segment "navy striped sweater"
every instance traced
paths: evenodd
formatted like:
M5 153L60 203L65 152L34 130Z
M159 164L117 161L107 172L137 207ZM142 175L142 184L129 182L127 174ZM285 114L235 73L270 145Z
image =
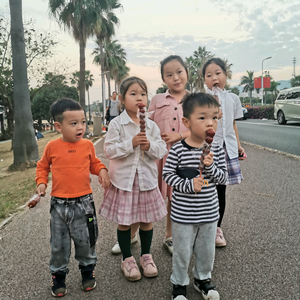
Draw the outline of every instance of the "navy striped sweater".
M219 217L219 209L218 198L216 188L216 184L225 184L228 175L226 167L224 150L218 145L213 145L211 151L214 155L214 163L210 166L205 168L202 174L203 178L203 186L201 191L195 194L193 183L193 178L200 175L199 168L203 148L196 148L189 146L184 140L174 144L170 149L162 175L164 181L169 185L173 187L171 207L171 220L176 222L188 224L197 224L217 221Z

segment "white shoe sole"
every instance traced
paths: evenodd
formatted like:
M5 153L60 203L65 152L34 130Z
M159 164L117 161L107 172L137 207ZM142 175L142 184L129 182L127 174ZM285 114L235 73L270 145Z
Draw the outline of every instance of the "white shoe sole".
M199 289L197 285L194 284L194 286L195 290L196 290L200 293L201 293L202 296L204 300L218 300L220 299L219 294L216 290L210 290L208 293L208 295L206 295Z

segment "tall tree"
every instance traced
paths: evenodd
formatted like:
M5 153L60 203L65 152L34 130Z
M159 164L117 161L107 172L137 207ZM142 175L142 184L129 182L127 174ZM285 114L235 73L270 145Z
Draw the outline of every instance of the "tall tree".
M275 93L275 97L276 99L276 96L278 93L279 92L277 88L280 84L281 83L278 83L273 80L272 79L271 77L271 84L270 88L267 88L263 89L267 92L268 90L271 94L271 104L273 104L275 99L274 100L274 95ZM300 80L300 75L299 78Z
M13 69L14 103L15 103L14 118L15 121L13 147L14 161L12 168L14 168L24 164L35 162L39 159L38 147L35 138L33 126L33 122L30 104L30 97L28 85L27 69L24 38L24 32L22 14L22 0L10 0L11 32L12 58Z
M124 63L126 63L126 52L118 42L117 40L112 41L106 40L105 40L103 44L103 52L102 52L104 64L104 72L109 71L110 72L106 74L106 76L108 83L108 87L109 95L111 95L111 92L110 79L114 79L116 83L116 80L118 76L119 69L123 67ZM98 47L95 48L92 54L94 58L93 62L98 65L101 65L101 55L100 50L99 43L100 42L96 41Z
M188 71L188 82L187 80L188 89L191 93L194 92L195 86L196 88L195 83L198 76L197 72L198 72L196 64L195 66L195 61L193 57L191 56L185 58L185 63L187 67Z
M249 94L250 102L250 106L252 106L252 93L254 89L254 72L252 71L246 71L247 73L247 75L242 76L240 84L244 86L243 88L243 92L248 92Z
M124 63L124 65L123 65L119 68L118 77L117 77L115 82L116 84L116 90L118 94L120 90L120 85L122 81L128 77L129 77L130 68Z
M79 86L80 102L86 114L85 93L85 50L87 38L92 34L92 29L93 25L99 22L99 17L97 11L99 6L103 3L107 6L107 1L95 0L97 1L81 0L67 0L49 0L49 6L51 14L55 17L60 25L63 25L64 28L71 31L75 40L79 42L80 62L80 82ZM88 133L88 123L86 133Z

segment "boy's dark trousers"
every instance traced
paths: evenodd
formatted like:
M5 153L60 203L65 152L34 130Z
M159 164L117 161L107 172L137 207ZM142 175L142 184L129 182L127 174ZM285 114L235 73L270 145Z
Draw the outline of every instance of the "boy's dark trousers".
M49 264L51 273L53 274L59 271L68 273L68 265L71 252L71 239L73 239L75 247L75 259L79 261L79 267L83 267L96 264L96 259L95 246L98 235L98 229L95 208L92 193L78 198L60 198L52 197L50 211L51 216L50 225L51 236L50 240L51 250L51 256Z

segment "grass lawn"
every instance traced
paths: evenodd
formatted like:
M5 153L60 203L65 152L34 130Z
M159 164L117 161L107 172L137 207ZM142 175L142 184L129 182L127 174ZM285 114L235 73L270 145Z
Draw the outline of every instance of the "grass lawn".
M26 203L35 193L36 188L35 177L35 168L27 169L23 171L9 172L8 168L13 162L13 151L9 149L11 149L11 142L7 142L3 143L0 143L0 223L11 214L15 213L18 209L18 207ZM44 134L44 138L40 139L37 143L39 148L39 154L41 158L45 145L51 140L61 137L61 134L54 132ZM91 139L92 143L99 138L97 137ZM90 125L90 131L94 130L92 125ZM51 173L49 176L49 182L51 179ZM48 194L51 191L47 190Z

